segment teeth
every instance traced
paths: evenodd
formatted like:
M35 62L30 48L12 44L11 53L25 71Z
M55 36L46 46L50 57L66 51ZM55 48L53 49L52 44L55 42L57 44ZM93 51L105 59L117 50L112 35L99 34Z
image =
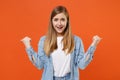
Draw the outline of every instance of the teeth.
M58 29L62 29L64 27L57 27Z

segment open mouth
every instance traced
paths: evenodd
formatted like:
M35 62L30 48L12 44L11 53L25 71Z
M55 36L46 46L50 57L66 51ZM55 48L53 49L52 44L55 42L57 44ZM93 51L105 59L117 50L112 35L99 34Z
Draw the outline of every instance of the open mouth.
M57 27L58 29L62 29L64 27Z

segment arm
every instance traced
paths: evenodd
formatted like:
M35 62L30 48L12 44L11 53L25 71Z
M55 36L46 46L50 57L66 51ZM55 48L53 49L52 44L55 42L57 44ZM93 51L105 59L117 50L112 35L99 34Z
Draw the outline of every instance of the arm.
M76 57L76 62L79 68L81 69L85 69L87 66L91 61L95 50L97 45L101 39L100 37L96 36L93 37L93 42L92 43L86 52L84 52L84 47L82 41L83 40L79 40L80 42L79 47L76 51L77 56Z
M26 51L31 62L39 69L43 68L45 60L44 59L45 56L43 50L43 44L44 42L42 38L40 40L38 46L38 53L36 53L30 44L30 40L32 40L28 37L24 37L26 38L22 39L22 41L24 44L26 48Z

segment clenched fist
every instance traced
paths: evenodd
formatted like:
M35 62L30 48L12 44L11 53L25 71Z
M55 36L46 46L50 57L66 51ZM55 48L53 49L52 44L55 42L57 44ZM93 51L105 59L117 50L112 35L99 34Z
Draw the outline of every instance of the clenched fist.
M102 38L101 39L98 35L94 35L96 36L93 36L93 40L92 45L95 46L100 42Z
M31 38L30 38L27 36L25 37L21 40L25 46L26 48L30 48L31 45L30 44Z

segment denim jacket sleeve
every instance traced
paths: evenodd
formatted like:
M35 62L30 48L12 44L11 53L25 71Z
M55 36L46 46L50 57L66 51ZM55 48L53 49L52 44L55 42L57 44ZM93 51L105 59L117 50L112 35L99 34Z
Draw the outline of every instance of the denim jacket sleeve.
M38 69L42 69L43 68L46 61L46 57L47 57L45 54L44 49L43 51L44 41L45 37L42 37L39 42L38 45L38 52L37 54L31 46L30 48L26 49L26 51L30 60Z
M75 62L80 69L85 69L90 62L91 62L94 52L96 48L95 46L89 46L88 50L86 52L84 51L84 47L81 39L79 38L77 38L76 42L75 55ZM87 58L87 59L86 60L86 58Z

